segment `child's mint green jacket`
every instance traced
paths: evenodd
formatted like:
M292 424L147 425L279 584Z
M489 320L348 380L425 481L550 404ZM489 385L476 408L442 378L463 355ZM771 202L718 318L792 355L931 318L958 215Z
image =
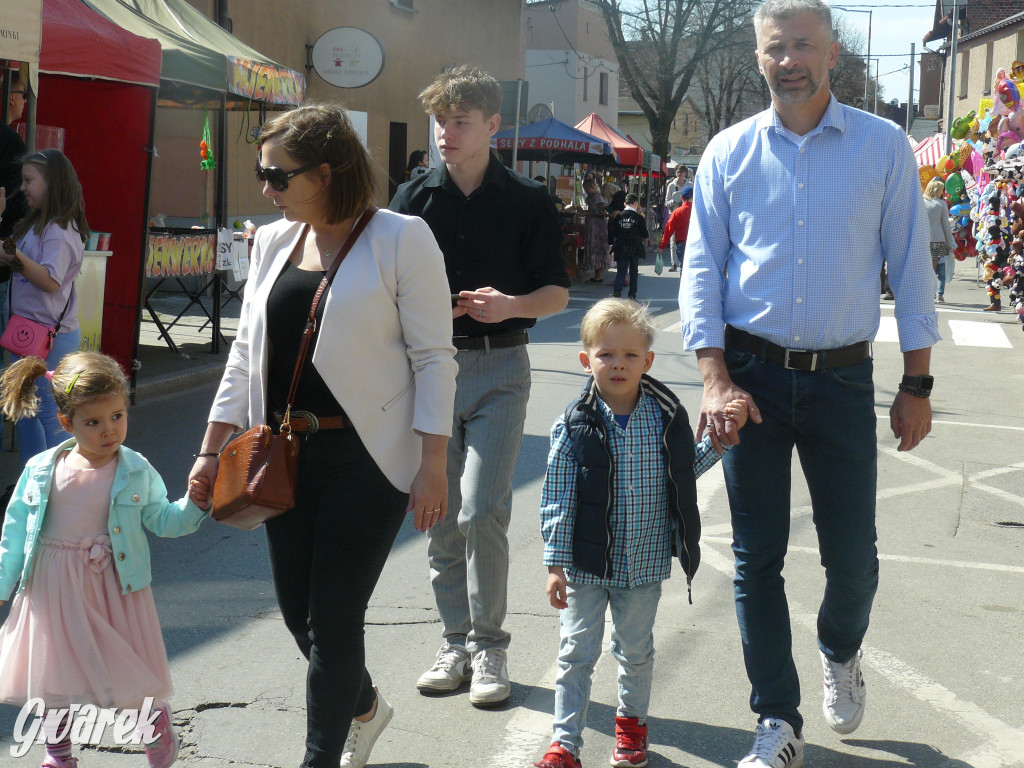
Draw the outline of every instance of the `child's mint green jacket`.
M162 537L176 537L196 531L207 514L186 497L173 503L168 500L166 487L160 475L142 455L122 445L119 450L118 466L111 490L108 533L111 539L112 559L125 594L147 587L152 581L149 548L143 526ZM29 460L13 492L0 537L0 600L7 600L20 579L19 591L24 588L30 575L45 517L54 466L59 454L76 443L73 438L61 445L38 454Z

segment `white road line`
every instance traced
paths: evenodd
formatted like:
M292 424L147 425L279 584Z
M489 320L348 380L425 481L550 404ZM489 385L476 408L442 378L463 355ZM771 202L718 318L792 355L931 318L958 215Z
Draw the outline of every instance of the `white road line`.
M897 323L895 317L881 316L880 323L874 342L891 342L898 343L899 339L897 327Z
M1000 324L974 321L949 320L948 324L952 334L952 340L955 345L962 346L1003 348L1014 348Z
M932 419L932 425L955 426L976 428L987 429L999 429L1015 431L1024 431L1024 427L1009 425L976 423L972 422L961 422L946 420L942 420ZM886 415L889 412L885 411Z
M679 321L659 330L664 333L678 333L681 329L683 322Z
M885 651L872 646L864 645L864 663L886 679L889 683L902 689L940 713L960 722L973 732L989 740L975 751L969 764L975 768L1010 768L1020 765L1019 756L1024 753L1024 731L1015 728L990 715L974 703L959 698L956 694ZM817 615L805 609L797 602L789 599L790 616L816 637ZM714 550L706 548L702 552L702 561L731 578L733 562Z

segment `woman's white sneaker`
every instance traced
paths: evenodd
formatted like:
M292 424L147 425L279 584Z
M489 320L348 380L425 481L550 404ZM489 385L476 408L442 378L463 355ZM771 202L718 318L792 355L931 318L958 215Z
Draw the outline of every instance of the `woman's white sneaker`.
M393 717L394 710L390 703L380 694L375 685L374 689L377 694L377 708L373 718L366 722L362 722L352 719L340 762L340 768L365 768L373 747L380 734Z
M821 657L823 668L823 714L828 724L833 731L840 734L850 734L858 728L863 718L866 700L866 689L861 670L861 662L862 651L858 650L854 657L844 664L831 661L822 652Z
M757 725L754 742L751 752L738 764L738 768L803 768L804 740L802 736L797 736L789 723L780 719L766 718Z

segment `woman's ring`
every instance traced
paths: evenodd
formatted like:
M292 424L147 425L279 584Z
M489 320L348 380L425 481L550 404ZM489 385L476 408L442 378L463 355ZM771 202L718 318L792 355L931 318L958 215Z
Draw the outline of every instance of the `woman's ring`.
M483 314L483 309L478 309L478 316L482 316Z
M441 508L436 508L429 511L432 513L439 513L441 510Z

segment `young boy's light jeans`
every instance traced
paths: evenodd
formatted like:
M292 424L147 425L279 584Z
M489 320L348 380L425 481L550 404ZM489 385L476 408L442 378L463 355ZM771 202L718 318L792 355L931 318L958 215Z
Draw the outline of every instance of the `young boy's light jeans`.
M592 672L602 650L606 610L610 603L612 613L611 652L619 664L617 717L638 717L644 723L648 711L654 664L653 627L661 594L661 581L634 588L620 588L572 583L567 584L568 607L560 611L560 642L555 693L553 739L578 757L582 744L582 736L590 700Z

